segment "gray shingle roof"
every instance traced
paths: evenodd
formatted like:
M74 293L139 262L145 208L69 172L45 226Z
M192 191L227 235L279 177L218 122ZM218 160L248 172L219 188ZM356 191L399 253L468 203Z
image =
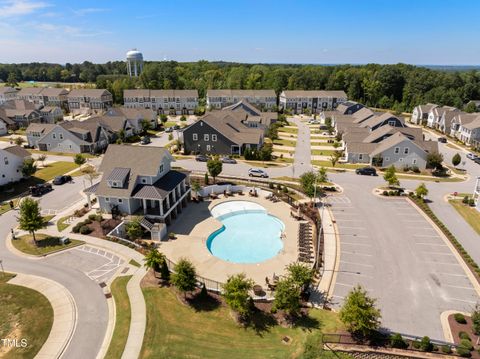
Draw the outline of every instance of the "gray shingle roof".
M207 92L207 97L276 97L275 91L272 89L252 90L230 89L208 89Z
M130 170L129 168L125 168L115 167L110 173L107 178L107 181L120 181L123 183L124 183L130 172Z
M163 199L167 197L169 192L170 192L179 184L186 178L186 174L175 170L171 170L165 175L157 181L152 185L146 185L142 184L137 186L133 195L133 198L146 199Z
M330 97L335 98L347 98L346 92L339 90L286 90L282 92L288 98L326 98Z

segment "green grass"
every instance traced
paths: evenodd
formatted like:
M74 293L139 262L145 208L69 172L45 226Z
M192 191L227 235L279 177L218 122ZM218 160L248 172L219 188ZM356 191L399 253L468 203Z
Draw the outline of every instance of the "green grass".
M273 142L274 145L281 146L296 147L296 141L290 140L278 139Z
M44 222L47 223L51 221L55 216L56 215L46 215L48 216L43 216Z
M47 339L53 324L53 309L47 298L37 291L24 287L6 283L9 280L15 276L7 273L4 275L0 274L0 338L22 338L26 339L28 345L24 348L10 348L7 353L2 351L6 349L4 346L0 355L3 359L24 358L34 358Z
M75 157L77 155L73 153L70 153L54 152L46 151L42 151L34 149L30 149L26 150L33 154L43 154L47 155L47 159L48 159L48 155L63 156L71 157ZM97 156L87 153L82 153L81 155L86 158L96 158Z
M163 126L165 127L163 128L171 127L177 125L177 122L175 121L168 121L166 122L165 122Z
M359 164L341 163L337 163L334 168L345 169L355 169L367 166L367 164ZM312 161L312 164L317 166L324 167L333 167L330 161Z
M288 127L279 127L278 129L279 135L282 132L286 133L297 134L298 132L298 127L292 128Z
M141 267L141 264L136 261L137 260L131 259L129 262L129 264L134 266L137 267Z
M111 286L111 292L115 301L116 313L115 327L111 341L105 359L121 359L127 340L130 327L131 317L131 312L130 303L126 287L132 276L127 276L117 277L113 282Z
M65 223L71 216L66 216L59 219L56 224L57 225L57 229L60 233L61 232L67 228L71 224Z
M26 254L40 256L44 255L61 250L74 247L82 244L85 242L78 240L74 240L72 239L70 243L66 245L62 245L58 244L59 237L55 237L37 233L36 237L38 244L36 246L31 235L23 235L12 241L13 246L18 250Z
M334 145L334 143L322 142L313 142L312 140L311 145L312 146L329 146L333 147Z
M200 358L204 359L215 358L243 359L248 358L287 358L298 357L301 352L305 340L312 332L318 334L319 330L330 333L340 330L342 326L336 314L330 311L312 310L310 316L293 328L284 328L275 324L266 318L258 318L257 323L257 330L251 327L244 328L235 323L231 316L229 309L223 306L212 305L203 307L198 310L180 303L171 288L143 288L147 309L147 325L142 350L140 357L145 359L152 358ZM281 341L284 336L288 336L292 339L289 345L285 345Z
M396 174L399 179L414 180L428 181L433 182L461 182L465 180L461 178L451 177L444 177L424 176L406 175L398 173ZM379 175L383 175L382 171Z
M5 202L0 204L0 215L7 212L11 210L11 208L9 202ZM17 206L18 202L18 199L13 199L14 205L15 206Z
M52 179L57 176L62 175L75 169L79 166L72 162L60 161L46 165L47 167L39 169L33 176L44 181L48 181Z
M475 208L468 205L463 204L461 200L450 200L449 202L455 209L473 229L480 235L480 212Z
M283 166L283 165L279 163L271 162L253 161L244 161L244 163L254 167L261 168L284 167Z
M329 156L330 156L336 152L335 150L312 150L311 153L312 155Z

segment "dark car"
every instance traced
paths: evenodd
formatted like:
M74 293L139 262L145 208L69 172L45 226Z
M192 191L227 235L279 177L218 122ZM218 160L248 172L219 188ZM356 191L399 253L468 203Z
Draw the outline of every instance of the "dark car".
M439 137L438 140L438 142L443 143L447 143L447 139L444 137Z
M165 129L165 133L166 132L168 133L173 132L174 128L173 127L169 127Z
M200 154L195 157L196 161L201 162L207 162L210 158L207 156Z
M480 157L475 157L477 158L473 159L474 162L478 164L480 164Z
M364 168L359 168L355 171L357 175L363 175L376 176L377 174L375 168L371 167L362 167Z
M232 164L236 164L238 162L235 159L227 157L223 157L221 160L222 163Z
M53 181L53 184L56 185L62 185L65 183L71 182L72 181L72 177L69 175L62 175L60 176L56 176Z
M141 139L140 144L143 145L150 144L151 142L151 140L149 136L145 136Z
M53 190L52 185L49 183L45 183L43 184L38 184L34 186L29 187L29 189L30 195L35 196L40 196Z
M178 125L174 125L173 128L175 130L179 130L180 128L180 126Z

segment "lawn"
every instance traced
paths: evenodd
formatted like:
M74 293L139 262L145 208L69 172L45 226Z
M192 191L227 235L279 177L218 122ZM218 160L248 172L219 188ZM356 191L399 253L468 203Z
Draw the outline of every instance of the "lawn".
M13 246L18 250L22 252L27 254L40 256L44 255L61 250L74 247L82 244L85 242L78 240L71 240L70 244L62 245L58 243L59 237L55 237L37 233L36 238L39 245L34 245L33 239L31 235L23 235L12 241Z
M464 179L455 177L444 177L424 176L406 175L398 173L396 174L399 179L414 180L426 181L435 182L460 182L464 181ZM383 175L383 172L380 172L379 175Z
M62 175L75 169L79 166L72 162L58 161L47 165L47 167L38 169L34 176L34 177L39 179L43 181L48 181L52 179L57 176Z
M208 306L193 308L180 303L173 291L169 288L148 287L143 289L147 310L147 325L142 349L141 358L227 358L231 359L256 358L290 358L299 356L306 338L313 332L319 334L318 330L331 333L342 328L336 313L330 311L312 310L310 316L293 328L284 328L275 324L271 319L258 320L256 328L249 327L245 328L241 327L234 322L229 310L224 306L213 303ZM290 345L283 344L281 339L286 336L291 338Z
M334 143L322 142L313 142L312 140L311 145L312 146L329 146L333 147L334 145Z
M163 128L171 127L177 125L177 122L175 121L168 121L166 122L165 122L163 126L165 127Z
M296 141L290 140L278 139L273 142L274 145L281 146L296 147Z
M23 338L27 340L27 346L24 348L13 348L1 347L0 356L5 359L22 358L33 358L41 348L48 337L53 323L53 310L51 305L45 296L34 290L24 287L6 283L9 280L15 276L8 274L2 275L0 272L0 338Z
M111 292L115 301L116 317L114 330L107 354L104 358L107 359L121 359L127 340L130 327L131 317L131 312L130 303L126 287L132 276L129 276L125 276L117 277L113 282L111 286Z
M473 229L480 235L480 212L473 207L463 204L461 200L450 200L449 202L455 209Z
M60 218L57 222L57 228L59 232L60 232L66 229L70 224L66 223L66 221L72 216L67 216Z
M54 152L35 150L37 149L28 149L29 152L35 154L43 154L47 155L47 159L48 159L48 155L63 156L71 157L75 157L77 155L73 153L70 153ZM87 153L82 153L81 155L85 158L94 158L97 156Z
M5 202L0 204L0 215L7 212L12 209L11 208L9 202ZM15 206L17 205L18 201L18 199L13 199L14 205Z
M297 134L298 132L298 128L296 127L293 128L289 127L282 127L278 128L278 130L279 133L283 132L286 133Z
M129 261L129 264L134 266L137 267L141 267L140 262L139 264L136 260L132 259Z
M341 163L337 163L334 168L345 169L355 169L367 166L367 164L359 164ZM324 167L333 167L331 162L329 161L312 161L312 164L317 166Z
M333 155L336 151L334 150L312 150L311 153L312 155L329 156Z

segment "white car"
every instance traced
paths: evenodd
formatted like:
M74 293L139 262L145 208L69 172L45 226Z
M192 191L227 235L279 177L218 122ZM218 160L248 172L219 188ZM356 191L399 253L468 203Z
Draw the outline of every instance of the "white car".
M251 177L258 177L267 178L269 177L267 173L261 169L255 168L250 168L248 171L248 175Z
M465 156L469 159L474 160L476 158L478 158L478 156L472 153L469 153Z

